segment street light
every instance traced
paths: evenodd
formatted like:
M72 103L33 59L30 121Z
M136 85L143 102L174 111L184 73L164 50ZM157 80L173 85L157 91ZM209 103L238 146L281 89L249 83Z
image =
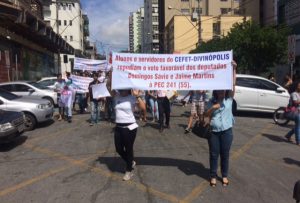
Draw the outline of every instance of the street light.
M196 27L198 26L195 26L193 22L188 18L188 16L183 13L183 12L176 8L173 8L173 7L169 5L168 8L170 10L175 10L179 12L185 16L186 18L193 26L198 32L199 37L198 38L198 45L200 45L201 41L201 24L200 15L200 11L199 9L198 16L199 22L198 24L199 28ZM198 1L198 4L200 10L200 4L199 2L201 1Z

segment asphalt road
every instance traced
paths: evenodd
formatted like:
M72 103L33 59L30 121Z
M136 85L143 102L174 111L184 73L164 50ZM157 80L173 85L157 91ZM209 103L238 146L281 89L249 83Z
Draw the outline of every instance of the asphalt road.
M89 115L75 115L73 123L61 122L56 121L42 125L34 131L26 133L13 144L0 146L0 202L6 203L29 202L64 202L76 203L87 202L137 203L150 202L202 202L207 203L218 202L241 202L245 203L260 202L275 202L282 203L293 202L292 193L294 184L300 177L300 169L299 146L286 142L283 136L291 126L281 127L274 125L270 117L263 115L244 114L236 117L236 124L234 128L234 141L231 153L230 168L230 187L224 188L219 181L216 188L210 188L208 180L208 146L207 141L192 134L187 135L183 133L190 107L174 107L171 119L171 129L159 135L156 124L149 123L145 125L141 123L135 145L135 158L137 166L133 180L126 182L122 181L125 165L115 153L113 139L113 125L105 121L91 128L87 122Z

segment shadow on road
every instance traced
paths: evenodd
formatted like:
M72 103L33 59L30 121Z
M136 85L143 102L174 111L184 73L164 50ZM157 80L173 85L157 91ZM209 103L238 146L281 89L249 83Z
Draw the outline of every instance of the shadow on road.
M209 169L205 168L203 164L196 162L188 160L184 160L168 158L152 157L135 157L135 161L137 162L137 165L150 166L171 166L176 167L180 170L187 175L196 175L204 179L208 180ZM103 164L107 165L108 169L113 172L117 172L124 173L125 164L123 160L121 158L117 157L100 157L96 160L99 161L101 165L102 164Z
M290 158L283 158L283 159L285 162L286 163L290 165L296 165L300 167L300 161L295 160Z
M6 152L10 151L19 146L25 143L28 138L27 136L21 136L17 138L13 141L9 143L6 143L0 144L0 152Z
M289 143L286 138L274 135L268 134L263 134L261 135L273 141L278 142L282 142Z
M38 130L40 128L46 128L50 126L56 122L52 119L51 120L41 123L40 122L37 126Z

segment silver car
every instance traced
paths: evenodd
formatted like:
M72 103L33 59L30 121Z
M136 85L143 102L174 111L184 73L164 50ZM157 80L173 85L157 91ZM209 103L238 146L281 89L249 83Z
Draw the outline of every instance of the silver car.
M46 99L51 102L52 105L56 105L57 103L57 93L47 87L35 82L21 81L15 81L13 82L1 83L0 86L0 88L20 96L29 96L35 98L39 98Z
M53 112L54 112L53 106L49 101L42 99L35 99L30 97L24 96L19 96L4 90L0 89L0 109L10 111L14 111L23 112L25 115L25 126L26 130L33 130L35 127L37 123L39 123L51 120L53 116Z

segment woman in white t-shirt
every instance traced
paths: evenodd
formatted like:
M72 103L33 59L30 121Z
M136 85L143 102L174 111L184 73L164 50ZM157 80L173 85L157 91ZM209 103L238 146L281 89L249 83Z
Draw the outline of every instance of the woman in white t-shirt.
M145 111L146 109L145 104L139 95L139 90L119 90L119 94L115 96L115 107L116 125L114 137L116 150L117 152L126 163L126 172L123 178L124 181L130 180L133 175L133 169L136 164L134 160L133 147L137 132L137 127L136 121L134 115L134 111L136 103L137 103L140 109Z

